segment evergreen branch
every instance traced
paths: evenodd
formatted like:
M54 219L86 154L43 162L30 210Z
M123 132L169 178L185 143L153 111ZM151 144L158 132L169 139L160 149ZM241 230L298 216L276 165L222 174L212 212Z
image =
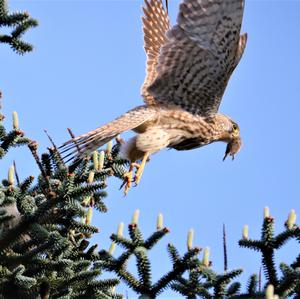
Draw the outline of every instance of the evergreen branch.
M5 43L10 45L13 51L14 51L18 54L22 55L26 53L26 52L30 52L33 50L33 46L30 44L13 37L6 35L0 35L0 43Z
M175 280L182 275L185 271L193 268L197 266L197 262L194 259L198 254L201 250L200 248L194 248L190 250L184 255L184 256L173 265L173 269L161 278L153 285L152 290L152 294L156 295L160 293L166 288Z
M107 186L102 182L100 183L94 183L89 185L83 186L74 187L70 187L70 192L68 193L69 197L75 198L78 197L88 196L93 195L93 193L103 189Z
M17 141L21 136L22 138L24 134L22 131L18 130L14 130L10 132L3 138L1 139L3 140L2 143L1 142L0 147L5 154L9 149L9 148L14 146L15 144L16 146ZM1 159L3 156L4 155L1 155ZM0 39L1 41L1 36Z
M48 271L55 271L59 272L64 271L69 268L74 267L74 261L70 259L61 259L57 261L53 261L45 258L33 258L31 261L30 265L28 268L28 273L33 273L36 275L40 272L47 270Z
M54 245L54 241L51 237L51 239L47 240L44 244L40 245L29 251L23 254L18 254L14 255L6 256L6 254L1 254L0 256L0 260L2 260L3 265L9 266L10 265L21 264L29 262L32 262L34 257L38 256L38 254L43 252L50 248ZM37 266L39 262L41 265L41 260L35 259L35 264L32 265Z
M37 208L33 197L28 195L22 194L16 196L17 198L17 209L22 215L27 216L32 215Z
M285 298L291 295L297 286L299 287L300 285L300 269L294 269L283 263L281 263L280 267L282 272L284 273L283 277L280 281L278 286L276 289L276 293L283 298Z
M90 157L85 157L82 161L76 162L68 167L70 173L74 173L76 174L75 179L75 181L79 183L86 182L88 178L91 168L90 161Z
M234 270L221 275L217 275L216 280L214 286L214 294L215 298L223 298L225 295L226 297L226 285L229 284L230 281L240 275L243 271L242 269L236 269L238 270Z
M300 267L300 254L299 254L296 259L291 265L291 267L295 269L299 267Z
M180 259L180 256L177 250L173 244L168 244L168 245L167 249L170 257L173 264L177 263Z
M99 229L97 227L90 225L82 223L79 222L74 220L69 220L71 221L67 221L64 223L68 225L70 229L76 230L84 233L85 234L89 234L98 233L99 231Z
M136 257L136 263L138 271L140 282L143 288L143 292L147 292L147 290L150 290L151 286L151 266L149 260L147 256L147 251L145 248L141 247L137 247L134 252Z
M13 281L13 283L16 287L20 287L22 289L27 289L31 287L37 283L36 279L29 277L23 275L23 274L25 271L25 267L22 265L21 265L14 269L14 270L11 277Z
M98 181L99 180L104 180L108 177L111 176L112 170L111 168L106 168L100 171L96 172L95 173L94 179Z
M130 257L131 256L133 255L133 251L128 251L124 252L122 255L121 254L119 258L115 260L114 267L117 269L121 268L122 267L123 267Z
M15 142L12 146L13 147L18 147L22 146L27 145L29 144L31 140L27 138L23 137L18 137L20 138L17 138Z
M27 193L29 189L33 182L34 178L33 176L29 176L29 177L25 179L22 183L19 184L20 192L24 194L26 194L26 191Z
M3 116L4 115L0 114L0 141L3 141L7 134L5 128L2 123Z
M0 43L5 43L10 45L13 50L19 54L24 54L24 53L32 51L33 47L32 45L28 43L21 40L21 37L28 29L36 27L38 24L37 20L31 18L27 12L23 12L9 13L7 6L7 0L0 0L0 28L5 26L6 27L12 27L12 30L10 34L0 34Z
M45 181L46 182L47 182L48 187L50 187L49 180L41 162L37 152L38 143L35 141L31 141L28 145L29 148L38 166Z
M144 290L142 288L141 290L141 285L139 281L130 273L124 268L122 268L117 271L116 272L117 276L122 280L131 288L135 291L135 292L140 293Z
M254 240L250 240L252 239L246 240L242 239L241 241L240 239L238 243L240 247L244 247L250 249L252 249L256 251L261 251L263 247L263 243L260 241Z
M254 275L251 275L249 280L248 283L247 288L247 292L249 296L254 296L256 294L258 287L258 279L256 274L252 274Z
M131 224L128 226L129 234L129 235L132 241L135 246L144 246L144 241L141 232L137 226L136 224Z
M66 169L66 167L61 157L59 151L54 148L49 147L48 149L51 157L52 159L52 164L56 170Z
M164 236L170 232L168 228L164 228L162 229L157 231L152 234L144 243L144 247L148 250L152 249Z
M79 272L79 273L74 275L73 277L68 280L64 281L65 287L70 287L73 285L75 285L81 282L89 281L93 281L100 273L100 271L98 270L94 270L90 271L85 271Z
M27 13L17 12L9 14L7 9L6 8L5 13L0 7L0 27L2 26L6 26L11 27L15 25L16 24L20 24L27 20L28 19L28 15Z
M281 233L277 235L274 239L274 248L278 249L282 247L285 243L292 239L296 239L298 238L300 243L300 227L296 227L298 226L295 227L291 229L288 229Z
M265 246L272 246L272 244L274 241L274 218L270 217L265 217L263 222L261 240Z
M276 288L278 284L277 272L276 270L274 258L274 250L271 248L263 248L261 254L262 252L262 261L264 272L269 282L269 284L271 284Z
M239 293L241 288L241 284L238 282L234 282L236 283L231 284L227 290L226 295L228 297L234 296L235 295Z
M38 22L36 20L32 19L28 19L26 20L25 20L16 26L16 27L11 33L11 37L16 40L18 39L29 29L33 27L37 27L38 26ZM22 53L22 49L17 51L19 51L21 50Z
M51 158L49 154L47 153L43 153L45 154L42 154L41 158L41 162L44 170L47 176L50 177L53 173L53 169L51 161Z
M122 246L123 248L128 250L133 251L135 247L133 246L132 241L124 237L120 236L119 236L116 234L112 234L110 237L112 241L113 241L117 244Z
M96 195L95 193L93 197L95 201L93 205L99 212L106 213L108 210L106 206L102 201L102 200L95 198L95 194ZM102 195L101 196L102 198Z
M92 280L90 284L89 282L89 286L91 286L96 289L103 290L107 290L111 289L119 284L119 280L117 279L104 279L106 280L96 281Z

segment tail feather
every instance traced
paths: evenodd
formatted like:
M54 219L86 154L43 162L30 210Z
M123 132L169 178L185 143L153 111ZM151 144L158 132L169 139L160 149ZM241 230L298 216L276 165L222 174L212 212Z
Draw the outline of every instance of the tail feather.
M145 106L141 106L129 111L118 118L107 124L92 131L69 140L59 147L60 153L65 161L66 157L69 159L65 162L71 161L76 162L81 160L85 156L90 154L98 148L105 144L114 138L119 134L124 132L135 128L154 117L156 113L155 109Z

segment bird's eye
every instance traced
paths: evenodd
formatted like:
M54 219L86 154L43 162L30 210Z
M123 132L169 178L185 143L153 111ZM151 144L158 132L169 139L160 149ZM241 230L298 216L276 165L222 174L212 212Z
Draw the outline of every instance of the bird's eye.
M235 133L239 131L239 129L237 125L235 124L234 123L232 127L233 131L234 133L235 131Z

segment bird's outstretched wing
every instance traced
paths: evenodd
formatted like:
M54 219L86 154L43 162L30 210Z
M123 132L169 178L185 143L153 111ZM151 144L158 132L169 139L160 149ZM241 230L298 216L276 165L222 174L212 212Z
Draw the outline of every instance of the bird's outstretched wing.
M147 56L146 67L146 77L142 86L141 91L143 97L146 104L151 105L155 104L155 101L153 97L147 90L148 87L153 81L157 76L157 65L158 59L162 45L167 41L166 33L170 28L170 23L168 15L164 8L161 0L145 0L145 6L143 7L144 15L142 18L143 25L144 39L144 48Z
M176 105L194 114L206 116L216 113L218 109L229 78L241 58L246 44L247 35L240 35L244 4L244 0L184 0L180 7L177 23L172 29L167 32L167 40L161 50L156 71L157 75L153 83L149 85L147 90L158 103Z
M118 118L107 124L87 133L70 140L64 143L59 149L60 152L66 162L71 161L75 162L81 159L85 156L90 154L98 148L117 136L119 134L129 130L134 129L142 124L147 121L153 118L156 114L155 110L151 109L146 106L141 106L136 108L129 111Z

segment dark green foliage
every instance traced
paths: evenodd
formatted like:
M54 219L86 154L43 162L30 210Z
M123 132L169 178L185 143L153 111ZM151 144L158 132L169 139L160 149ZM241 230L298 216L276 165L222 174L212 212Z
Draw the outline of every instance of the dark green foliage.
M180 257L179 254L171 254L176 251L173 245L169 244L168 249L173 265L172 269L168 272L155 283L152 282L151 273L151 264L147 254L157 243L161 239L169 232L166 227L155 232L148 238L144 240L137 224L133 223L128 226L130 239L114 234L111 237L112 241L121 246L125 249L125 252L115 259L108 251L100 251L102 266L109 271L114 271L121 280L123 281L138 294L140 294L142 298L156 298L156 296L162 292L176 279L188 270L194 269L197 265L196 261L196 257L200 250L199 248L194 248L188 251L184 256ZM134 277L127 268L127 262L131 257L135 257L137 270L138 274L138 278Z
M222 274L215 273L211 268L206 266L199 260L196 261L199 266L189 272L188 278L182 277L178 278L176 282L171 285L173 290L188 298L200 298L211 299L226 298L230 299L239 298L265 298L265 287L270 284L274 285L275 293L282 298L299 298L300 278L299 257L290 265L280 263L280 269L282 273L281 278L277 273L277 269L275 259L275 251L279 249L289 240L294 239L300 241L300 228L295 224L289 226L287 224L284 231L276 236L274 234L274 219L271 217L265 217L262 228L262 233L261 240L253 240L246 238L239 241L239 245L260 252L262 256L262 262L265 275L265 286L262 291L259 288L259 282L256 274L252 275L249 280L246 292L242 292L240 283L236 282L230 284L232 280L242 273L242 270L227 271ZM172 255L176 256L176 251Z
M25 32L29 29L38 25L37 21L31 17L27 12L23 12L9 13L7 5L7 0L0 0L0 28L7 27L11 28L11 34L1 34L0 30L0 43L4 43L9 44L11 48L19 54L24 54L24 53L32 51L33 47L30 43L25 42L21 39Z
M0 112L0 160L4 157L10 148L28 144L29 143L29 139L24 137L24 133L21 130L17 129L13 129L9 132L6 132L3 122L4 118L4 117ZM0 102L1 100L1 94L0 96Z
M90 224L93 207L102 212L106 212L107 208L103 201L105 194L102 190L106 185L103 180L109 175L110 167L114 166L113 161L106 161L102 170L96 173L92 182L90 176L94 171L93 165L90 161L81 163L74 173L70 174L66 165L64 165L55 149L39 157L36 143L28 139L27 143L40 169L40 174L35 182L33 175L15 185L12 175L0 185L0 223L2 228L0 235L0 298L38 298L44 294L45 298L121 298L122 296L114 293L113 288L119 283L116 278L100 280L99 277L103 268L94 262L101 258L94 246L89 246L87 239L99 230ZM5 152L17 142L20 135L14 130L6 135L4 128L2 128L1 148ZM105 165L110 165L108 170Z
M239 245L259 252L262 257L262 264L265 275L266 285L272 284L274 286L275 292L281 298L285 298L289 296L292 298L299 298L300 274L298 257L290 266L283 263L280 263L281 277L277 272L275 257L275 253L288 241L293 239L299 242L300 240L300 228L295 224L290 225L290 228L286 223L284 232L277 235L274 234L274 217L266 216L263 221L261 240L254 240L246 238L239 241ZM253 275L249 283L248 294L254 294L257 287L257 278ZM258 291L256 294L262 296L262 293Z
M242 270L239 269L235 270L226 272L222 274L218 274L212 270L209 266L204 265L199 259L194 261L198 264L197 268L190 271L188 278L181 277L176 280L178 281L172 284L172 289L179 293L187 298L203 298L207 299L220 298L228 298L239 293L240 289L240 284L236 283L230 284L232 280L242 273Z

